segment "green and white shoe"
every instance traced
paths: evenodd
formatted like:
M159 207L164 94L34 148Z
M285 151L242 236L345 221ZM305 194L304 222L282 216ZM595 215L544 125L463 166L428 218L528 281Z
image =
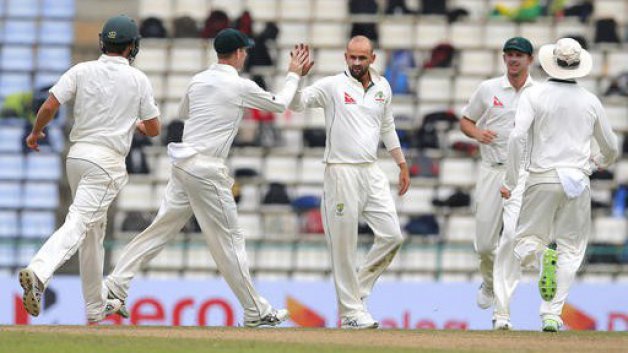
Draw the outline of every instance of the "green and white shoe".
M127 309L125 305L125 301L121 299L116 297L110 290L107 297L109 299L116 299L120 301L121 303L121 307L120 305L119 309L115 312L127 320L130 316L130 314Z
M538 284L541 297L544 301L551 301L556 294L557 288L556 275L557 257L557 253L555 250L547 248L544 252L541 265L541 270L539 282Z
M550 319L544 319L543 322L542 331L545 332L558 332L560 327L560 325L556 320Z

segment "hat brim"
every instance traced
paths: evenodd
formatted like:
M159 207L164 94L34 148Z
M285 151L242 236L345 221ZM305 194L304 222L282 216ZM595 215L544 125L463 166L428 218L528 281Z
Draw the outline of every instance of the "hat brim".
M548 44L542 46L539 51L539 61L544 71L551 77L559 79L571 79L584 77L590 73L592 69L592 58L589 52L584 49L581 50L580 57L580 63L578 67L571 69L560 67L555 60L553 54L555 46L554 44Z

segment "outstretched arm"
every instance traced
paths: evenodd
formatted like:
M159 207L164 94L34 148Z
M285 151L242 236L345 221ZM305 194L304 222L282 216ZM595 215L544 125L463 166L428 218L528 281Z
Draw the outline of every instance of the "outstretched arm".
M248 108L253 108L278 113L285 111L292 100L297 89L300 78L303 74L304 68L309 61L309 48L302 44L296 46L291 52L291 59L289 67L289 71L284 85L281 91L275 95L262 89L251 81L246 83L246 91L243 97L243 105Z

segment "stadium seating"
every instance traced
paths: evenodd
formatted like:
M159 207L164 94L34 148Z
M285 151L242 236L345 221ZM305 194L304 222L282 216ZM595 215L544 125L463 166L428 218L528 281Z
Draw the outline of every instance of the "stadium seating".
M600 96L607 89L610 78L627 70L626 37L627 5L621 0L596 0L594 18L614 17L618 24L621 45L593 45L593 23L582 24L574 18L555 19L544 17L533 23L517 23L488 15L496 4L495 0L449 0L448 8L462 7L469 11L469 16L451 23L441 15L385 15L382 11L369 19L377 22L379 37L375 66L382 72L391 49L411 49L419 68L409 71L410 94L394 97L393 106L397 127L412 136L427 113L452 109L458 114L481 80L501 74L503 69L501 49L505 40L516 35L528 37L536 47L566 35L582 34L589 42L595 65L590 76L578 82ZM281 130L282 142L273 147L233 148L228 164L232 174L244 168L256 170L258 176L240 179L240 225L250 244L248 251L253 273L264 278L328 278L330 264L325 238L301 234L303 217L286 205L272 207L260 204L269 182L286 182L290 196L321 195L324 168L321 148L304 147L303 128L325 128L324 113L321 109L310 109L303 113L276 114L276 126ZM264 22L273 21L280 27L277 41L268 46L275 63L272 67L254 67L250 73L261 73L274 93L283 86L291 46L298 42L310 43L317 64L305 84L344 69L344 48L355 16L349 15L345 0L137 0L138 19L154 16L162 19L170 31L174 17L191 16L201 26L210 10L224 10L234 20L245 9L251 11L258 34ZM439 167L438 177L414 177L407 195L395 198L402 228L415 215L436 214L441 230L436 236L443 247L434 246L427 237L411 237L391 266L391 276L402 279L471 279L477 263L471 247L474 233L474 222L469 208L455 209L432 206L432 198L448 196L456 187L470 192L476 181L476 160L451 149L452 141L469 141L455 127L438 135L441 147L428 151ZM0 0L0 102L10 94L52 84L72 63L75 18L79 9L75 0ZM59 197L58 183L64 183L60 154L66 144L61 123L48 131L52 146L41 154L23 155L24 126L3 125L0 133L0 236L40 239L54 231ZM177 117L178 103L192 75L216 61L211 41L190 39L151 39L142 40L142 49L134 65L147 73L165 124ZM130 211L153 212L158 208L170 176L170 160L156 138L149 157L151 174L134 175L118 197L113 225L115 240L125 238L119 224ZM148 274L159 276L211 276L217 269L198 233L183 234L148 267ZM608 208L595 213L592 241L620 245L627 240L626 222L610 217ZM605 184L593 183L593 194L609 204L618 185L628 183L628 164L625 156L612 170L614 179ZM429 57L434 46L447 41L457 49L453 64L450 68L421 69L421 63ZM608 117L615 130L625 135L628 131L628 109L623 101L610 97L603 100ZM18 245L20 250L0 244L0 269L26 261L36 248L33 242ZM390 180L392 194L396 194L398 168L385 151L381 149L379 165ZM532 76L540 82L545 78L536 64ZM409 141L406 156L414 157L417 151ZM499 1L507 6L518 6L519 0ZM120 248L116 244L112 259L114 264ZM366 247L360 246L360 256L364 256Z

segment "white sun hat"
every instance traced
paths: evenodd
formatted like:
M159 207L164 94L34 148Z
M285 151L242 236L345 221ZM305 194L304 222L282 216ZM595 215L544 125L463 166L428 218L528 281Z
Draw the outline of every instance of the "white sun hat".
M571 79L583 77L589 74L592 68L592 57L577 41L571 38L563 38L558 40L556 44L551 44L543 45L539 51L539 60L542 67L549 76L559 79Z

